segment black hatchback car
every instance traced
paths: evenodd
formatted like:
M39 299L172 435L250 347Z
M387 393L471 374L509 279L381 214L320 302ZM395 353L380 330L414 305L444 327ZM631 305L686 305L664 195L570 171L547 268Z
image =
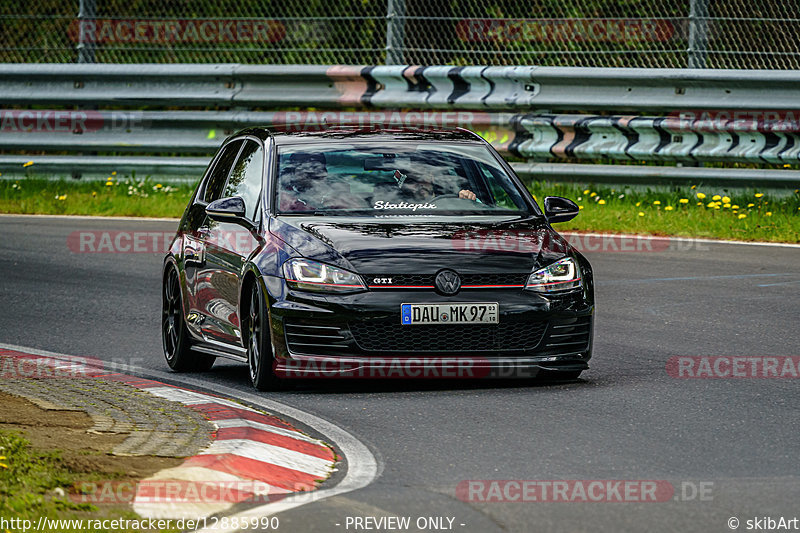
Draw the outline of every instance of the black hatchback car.
M579 207L565 198L547 197L541 210L510 167L487 142L467 130L335 129L310 133L277 133L255 127L229 137L211 162L183 216L163 265L162 347L172 370L209 370L217 356L248 363L252 384L259 389L275 388L288 378L337 377L373 378L476 377L577 377L588 365L592 348L594 301L592 271L588 261L550 226L575 217Z

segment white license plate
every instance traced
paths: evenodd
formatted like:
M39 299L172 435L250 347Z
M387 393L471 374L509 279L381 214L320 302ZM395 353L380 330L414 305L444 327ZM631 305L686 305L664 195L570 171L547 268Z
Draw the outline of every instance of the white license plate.
M499 322L499 303L453 303L451 304L401 304L401 324L406 325L435 324L443 325L448 324L495 324Z

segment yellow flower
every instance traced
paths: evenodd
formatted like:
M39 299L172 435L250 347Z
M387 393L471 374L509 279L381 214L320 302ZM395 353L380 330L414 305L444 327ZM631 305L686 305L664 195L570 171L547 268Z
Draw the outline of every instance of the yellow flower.
M594 197L598 195L597 194L596 192L591 192L590 197Z
M726 196L725 195L722 199L722 202L725 203L731 203L731 201L730 197Z
M688 204L689 200L685 198L683 198L678 201L682 204Z
M606 201L602 199L598 201L598 204L601 205L605 205L606 203Z
M700 192L699 191L696 195L698 199L702 200L702 199L706 198L706 195L704 193Z
M157 189L161 189L162 187L162 185L160 184L156 184L155 188ZM536 195L532 195L534 200L538 202Z
M697 205L698 206L702 206L705 205L701 202L697 202L696 206Z
M642 202L640 202L642 201L638 202L634 205L637 207L639 207L640 206Z
M740 208L739 207L738 205L734 205L733 204L732 209L736 210Z
M752 203L748 203L747 206L749 208L753 207L755 205Z
M116 171L112 171L111 175L114 176L118 173Z
M714 195L712 198L712 200L717 201L717 200L721 200L721 196L719 195Z
M739 219L743 219L747 217L747 215L745 214L739 214L738 217Z
M670 211L674 209L673 206L667 205L669 206L665 206L664 209L666 211Z
M584 209L584 206L582 205L577 206L579 207L579 211L580 210Z
M3 463L0 463L0 468L8 469L9 468L7 464Z
M767 217L771 217L772 216L772 212L767 212L765 214Z
M730 208L732 204L726 203L721 206L724 208Z
M113 182L109 181L108 181L104 184L107 186L113 186Z
M96 197L97 196L97 192L93 191L92 194L93 197Z
M692 190L696 189L697 186L696 185L692 185L691 188Z
M661 205L661 202L657 200L653 202L653 205Z
M720 205L719 204L715 204L714 207L714 209L718 210L720 209Z
M755 197L758 198L760 198L764 196L764 194L762 193L755 193Z
M707 207L713 208L717 206L716 202L712 202L714 201L707 203Z
M641 212L641 210L638 214L639 217L643 217L645 216L644 212Z
M33 165L34 164L33 161L28 161L21 166L26 167L28 167Z
M789 164L785 164L784 163L783 168L789 168L792 166Z
M66 194L64 195L59 196L56 198L60 201L62 201L66 200L67 196Z
M587 189L583 191L583 194L589 194L590 190Z

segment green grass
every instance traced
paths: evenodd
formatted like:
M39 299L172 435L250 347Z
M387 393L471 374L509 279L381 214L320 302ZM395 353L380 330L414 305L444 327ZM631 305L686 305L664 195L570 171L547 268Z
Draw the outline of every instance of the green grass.
M545 196L564 196L572 199L582 206L581 214L572 221L558 225L559 230L683 236L753 241L800 242L800 192L761 194L758 190L727 189L712 185L649 188L530 182L528 187L541 204ZM180 217L194 189L190 184L162 184L150 178L139 180L134 177L118 180L115 175L110 182L66 180L54 181L33 177L16 180L0 180L0 212L9 213L115 216ZM718 209L707 206L715 195L721 196ZM721 200L730 197L727 207ZM700 201L698 193L707 195Z
M16 180L0 180L0 213L76 215L105 216L162 217L180 218L194 190L194 185L186 184L163 184L150 178L142 179L130 178L120 179L113 176L106 181L52 180L37 178L27 178Z
M556 225L559 230L660 235L739 240L745 241L800 242L800 193L796 190L788 194L763 193L756 190L733 190L711 185L689 186L653 189L533 182L527 185L541 206L545 196L563 196L576 201L581 208L580 215L571 221ZM708 206L716 196L720 197L717 208ZM706 195L702 200L698 195Z
M60 460L59 451L45 451L33 449L27 440L14 432L0 431L0 515L7 521L14 519L29 520L35 525L42 515L54 519L108 519L138 519L137 515L127 508L121 507L100 510L92 504L75 502L67 496L59 496L54 492L58 489L68 492L72 486L81 486L82 482L93 481L92 476L71 471ZM51 531L74 531L69 527L62 529L51 529ZM10 527L5 531L20 531L20 528ZM113 528L111 531L127 531Z

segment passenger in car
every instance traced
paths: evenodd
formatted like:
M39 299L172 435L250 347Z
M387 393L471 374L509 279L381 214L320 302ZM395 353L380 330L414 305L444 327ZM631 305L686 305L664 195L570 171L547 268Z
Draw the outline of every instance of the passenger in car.
M366 206L364 200L354 197L348 185L340 180L332 178L328 172L325 154L297 152L291 155L285 173L287 180L282 183L279 206L281 211L290 212L300 212L315 211L321 209L352 209Z

